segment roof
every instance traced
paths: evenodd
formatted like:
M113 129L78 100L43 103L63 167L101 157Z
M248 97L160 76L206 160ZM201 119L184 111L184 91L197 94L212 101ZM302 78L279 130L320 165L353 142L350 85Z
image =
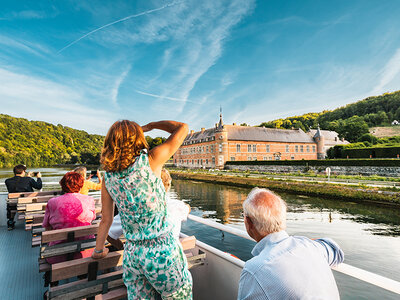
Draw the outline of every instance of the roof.
M228 133L228 140L255 141L283 142L288 142L286 143L294 142L311 143L315 143L312 137L307 134L301 129L279 129L259 127L241 126L228 125L224 125L224 126Z
M213 137L214 138L216 130L216 128L209 128L211 129L207 129L202 132L201 131L192 133L189 133L186 137L184 141L185 144L185 142L194 141L198 142L211 141Z
M228 136L228 140L247 141L256 141L279 142L290 142L315 143L312 137L304 132L303 130L299 129L288 130L284 129L278 129L258 127L243 126L229 125L223 125L223 129L227 131ZM221 130L213 127L202 132L201 131L188 134L184 141L184 142L201 142L210 141L214 138L216 131Z
M346 140L342 141L340 139L337 132L328 130L320 130L320 134L325 138L325 143L333 142L334 144L338 144L349 143ZM315 137L318 131L318 129L310 129L308 132L308 133L311 137Z

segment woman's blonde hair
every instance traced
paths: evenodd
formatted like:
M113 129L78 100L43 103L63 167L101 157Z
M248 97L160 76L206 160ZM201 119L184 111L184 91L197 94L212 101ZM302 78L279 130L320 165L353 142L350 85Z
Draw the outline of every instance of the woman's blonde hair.
M100 160L103 167L107 172L114 172L124 170L134 162L135 157L139 155L142 149L148 148L148 145L141 127L135 122L127 120L122 120L114 123L110 128L105 138Z

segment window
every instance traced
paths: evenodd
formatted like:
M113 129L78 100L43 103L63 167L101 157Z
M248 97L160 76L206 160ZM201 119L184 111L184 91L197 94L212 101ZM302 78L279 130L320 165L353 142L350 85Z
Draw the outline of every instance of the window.
M270 145L266 145L266 151L267 153L270 152Z
M219 144L219 152L222 152L222 144Z
M303 149L304 151L303 146L303 145L300 145L300 152L304 152Z
M212 164L215 165L215 157L212 157Z
M306 147L306 151L309 152L310 152L310 146L308 144Z
M291 160L294 160L295 158L293 154L291 157Z
M209 146L206 146L206 151L208 154L209 150Z
M286 152L290 152L289 149L289 145L286 145Z
M253 160L256 161L257 159L257 157L253 157Z
M295 152L299 152L299 149L297 144L295 147Z
M315 154L316 151L316 148L313 144L312 149L312 150Z
M236 152L241 152L241 146L242 145L238 144L236 146Z
M268 160L268 157L264 156L263 159L264 160Z
M252 147L249 143L248 148L248 152L251 152L252 151Z
M208 166L208 159L206 159L206 163Z
M247 160L250 161L252 160L251 156L248 156Z
M253 145L253 152L257 152L257 145Z
M231 161L235 161L235 157L231 157Z

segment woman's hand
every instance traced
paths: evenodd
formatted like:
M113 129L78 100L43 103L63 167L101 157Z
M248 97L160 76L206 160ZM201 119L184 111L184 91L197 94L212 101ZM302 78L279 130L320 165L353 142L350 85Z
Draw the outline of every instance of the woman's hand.
M100 259L106 257L109 252L109 249L104 247L102 252L101 253L97 253L94 251L93 250L92 257L94 259Z
M152 130L153 128L151 125L151 123L149 123L143 126L142 127L143 132L147 132Z

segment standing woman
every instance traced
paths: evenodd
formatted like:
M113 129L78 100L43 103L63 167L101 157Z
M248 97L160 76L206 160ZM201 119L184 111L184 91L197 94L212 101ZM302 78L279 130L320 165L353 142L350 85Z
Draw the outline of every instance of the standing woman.
M176 151L180 147L188 132L188 124L172 121L166 121L152 122L142 127L131 121L125 120L115 122L108 131L101 154L101 163L106 172L102 185L102 218L98 232L95 250L92 257L97 258L105 257L109 250L103 247L113 219L114 200L119 211L122 226L126 240L123 263L124 272L123 277L128 290L128 299L156 299L160 294L163 299L192 299L192 280L181 244L172 234L172 226L167 220L166 194L161 178L161 170L163 165ZM158 129L172 133L164 143L147 152L148 146L143 132Z

